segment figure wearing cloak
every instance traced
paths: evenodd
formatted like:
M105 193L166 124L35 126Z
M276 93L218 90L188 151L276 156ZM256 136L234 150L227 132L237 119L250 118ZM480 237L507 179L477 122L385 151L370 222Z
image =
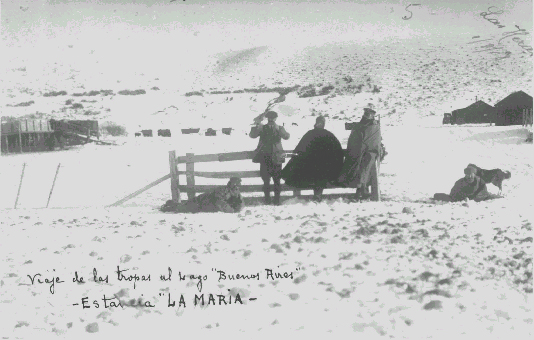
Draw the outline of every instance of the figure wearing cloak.
M282 178L288 186L294 187L300 189L314 189L314 198L320 201L322 193L328 182L336 180L342 168L344 155L342 145L334 134L324 128L325 124L325 118L321 116L317 118L314 128L306 133L301 139L294 151L297 155L292 157L282 171Z
M357 192L357 196L364 196L369 195L368 190L370 183L370 177L372 168L375 161L380 154L381 146L381 135L379 123L375 119L375 111L365 107L363 116L359 124L352 130L347 143L347 154L340 174L338 178L337 184L343 187L358 188Z

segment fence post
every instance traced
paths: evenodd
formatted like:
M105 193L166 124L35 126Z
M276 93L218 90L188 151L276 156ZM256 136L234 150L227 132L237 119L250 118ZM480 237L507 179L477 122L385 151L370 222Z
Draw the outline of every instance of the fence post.
M59 163L57 168L56 172L51 189L48 199L47 203L46 208L48 208L51 197L55 184L57 178L58 172L60 168L61 163Z
M300 197L301 195L301 190L293 190L293 193L294 197Z
M171 180L171 189L172 201L176 203L181 203L181 200L179 186L179 178L177 165L176 160L176 153L173 149L173 151L169 151L169 160Z
M22 122L21 125L20 124L18 133L19 139L19 150L21 154L22 152L22 140L21 136Z
M377 202L381 201L379 183L378 179L379 173L379 165L380 159L376 159L374 164L373 167L371 175L371 182L372 200Z
M14 208L16 209L17 207L19 196L23 179L25 167L26 166L26 162L25 164L24 162L21 176L21 179L19 185L18 191Z
M186 153L187 160L186 163L186 175L187 189L188 201L194 200L195 196L195 189L194 168L194 164L193 160L194 154L192 153Z

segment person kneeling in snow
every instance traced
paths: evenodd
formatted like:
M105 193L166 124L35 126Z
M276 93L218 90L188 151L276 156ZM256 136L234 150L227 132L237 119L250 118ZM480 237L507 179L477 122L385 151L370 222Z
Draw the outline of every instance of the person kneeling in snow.
M486 184L481 178L475 175L476 169L469 166L464 170L465 177L457 180L449 195L441 193L434 194L434 199L449 202L456 202L463 201L467 199L477 201L482 201L488 199L488 194Z
M243 206L243 202L239 187L241 183L241 179L236 177L231 177L226 186L217 188L214 190L201 194L185 204L177 204L170 200L160 209L163 212L189 212L193 213L202 212L219 212L232 213L241 211Z

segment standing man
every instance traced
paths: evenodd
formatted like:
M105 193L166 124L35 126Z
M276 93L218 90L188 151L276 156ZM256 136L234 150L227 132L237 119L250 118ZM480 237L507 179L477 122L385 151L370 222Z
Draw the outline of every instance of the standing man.
M371 171L376 159L381 155L381 135L379 123L375 119L376 112L369 108L364 108L364 114L359 124L354 127L349 137L347 145L347 155L340 174L338 178L337 184L344 187L357 188L356 195L356 199L362 198L365 199L371 196L367 187L369 187Z
M252 160L255 163L260 163L260 175L264 183L263 188L266 204L271 204L270 191L271 193L270 181L272 177L274 184L274 204L279 206L280 202L281 184L280 185L282 165L285 161L285 156L281 142L281 139L287 140L290 138L290 134L286 132L285 127L275 124L278 114L274 111L268 111L265 115L268 121L264 126L259 121L251 130L249 136L252 138L260 137L258 145L255 151L255 155Z

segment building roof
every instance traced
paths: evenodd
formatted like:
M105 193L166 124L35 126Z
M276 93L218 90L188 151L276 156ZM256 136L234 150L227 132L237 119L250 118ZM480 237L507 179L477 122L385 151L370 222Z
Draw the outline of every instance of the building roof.
M495 104L495 108L501 109L510 108L522 107L529 108L533 108L533 97L522 91L518 91L512 93L497 103Z

